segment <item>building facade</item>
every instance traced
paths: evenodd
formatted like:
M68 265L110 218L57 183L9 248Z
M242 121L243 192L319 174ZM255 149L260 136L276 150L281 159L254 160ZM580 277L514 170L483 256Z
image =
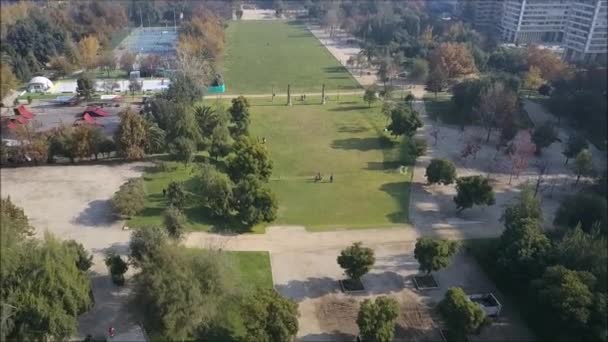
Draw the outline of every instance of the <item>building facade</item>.
M606 62L608 49L608 0L576 0L571 6L565 28L565 34L563 44L565 49L564 54L564 58L571 61L594 62Z
M472 24L479 29L498 31L502 41L507 43L524 44L560 44L564 49L564 58L571 61L591 62L598 61L605 61L608 51L608 0L469 0L468 5L471 12Z

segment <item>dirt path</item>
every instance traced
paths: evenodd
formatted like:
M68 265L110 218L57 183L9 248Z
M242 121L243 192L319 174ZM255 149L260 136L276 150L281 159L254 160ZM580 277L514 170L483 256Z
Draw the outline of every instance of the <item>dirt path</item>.
M371 67L361 68L355 68L347 65L347 60L352 56L356 57L356 56L361 50L354 38L342 30L338 29L332 37L330 34L317 25L307 25L308 29L343 66L348 70L361 86L366 87L377 83L377 70Z

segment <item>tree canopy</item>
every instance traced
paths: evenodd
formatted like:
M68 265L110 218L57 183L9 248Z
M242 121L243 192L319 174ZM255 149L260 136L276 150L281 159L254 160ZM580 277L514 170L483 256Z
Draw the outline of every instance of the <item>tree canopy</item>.
M423 124L417 112L413 110L408 106L398 105L393 108L390 113L391 122L387 127L388 131L390 131L393 136L405 135L409 137L413 136L418 128L422 128Z
M351 279L358 280L369 271L375 262L374 253L372 249L363 246L361 242L357 242L341 251L341 253L337 259L338 264L344 269L347 276Z
M437 183L446 185L451 184L455 181L456 177L456 169L454 165L451 161L444 159L432 159L428 166L427 165L425 176L426 174L427 179L430 184Z
M486 319L483 309L476 303L472 302L461 288L453 287L446 292L444 299L441 300L438 307L449 331L450 336L455 340L463 340L466 336L479 330L483 325Z
M298 307L295 302L282 296L275 289L258 289L246 300L243 318L246 332L244 337L244 341L257 342L287 342L292 341L298 330Z
M416 243L414 253L414 255L419 264L419 269L427 274L433 271L437 271L449 265L452 257L456 252L457 248L457 243L454 241L429 238L419 238Z
M398 303L395 299L385 296L380 296L374 300L366 299L361 303L357 319L357 325L359 326L360 336L366 341L385 342L389 342L393 341L396 321L399 315L399 307Z
M469 176L465 177L461 177L456 180L456 185L457 195L453 198L458 210L461 211L465 209L470 208L474 205L493 205L495 202L494 192L492 187L489 183L488 179L481 176Z

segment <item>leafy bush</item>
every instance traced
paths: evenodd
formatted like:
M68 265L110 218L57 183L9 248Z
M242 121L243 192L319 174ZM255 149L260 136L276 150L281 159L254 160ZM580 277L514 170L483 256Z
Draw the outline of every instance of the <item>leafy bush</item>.
M128 265L120 256L113 253L113 252L108 254L105 260L105 265L109 268L112 279L115 285L122 286L125 282L124 275L128 269Z
M145 191L142 179L132 179L122 185L114 195L111 200L112 207L120 216L128 218L136 214L144 208L145 204Z

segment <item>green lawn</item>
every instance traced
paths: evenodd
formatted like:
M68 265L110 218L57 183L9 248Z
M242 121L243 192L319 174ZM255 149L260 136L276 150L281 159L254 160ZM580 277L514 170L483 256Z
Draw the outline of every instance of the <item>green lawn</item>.
M304 225L310 230L319 230L339 228L359 228L402 225L408 223L409 187L412 172L408 166L400 173L400 165L408 165L403 145L383 134L386 119L377 107L368 108L359 98L343 98L340 105L333 102L324 106L318 105L319 99L309 99L312 104L289 107L282 105L270 105L270 100L257 99L253 101L251 135L265 138L274 166L270 186L279 199L279 214L275 224L287 224ZM313 176L320 171L324 179L322 183L313 183ZM335 181L329 184L328 178L332 173Z
M278 198L279 205L278 218L273 224L305 225L311 231L347 228L351 229L377 227L402 226L409 223L408 210L412 159L408 156L405 139L394 139L383 132L387 119L381 114L379 106L368 107L360 98L342 96L339 105L334 97L324 106L319 104L320 98L309 98L306 104L296 101L294 106L288 107L278 100L273 104L270 99L252 99L250 135L254 137L264 138L274 165L273 172L269 185ZM172 181L185 181L186 189L193 190L194 184L192 178L196 173L195 166L185 167L181 164L176 171L148 172L143 176L148 195L146 208L128 224L135 227L162 224L162 211L167 207L161 191ZM239 230L233 224L210 219L206 212L198 206L193 195L190 206L185 209L187 220L187 228L191 230L207 230L211 228ZM323 175L323 182L314 182L313 177L318 171ZM254 227L254 232L264 232L264 225ZM332 173L335 181L331 184L328 179Z
M226 258L226 263L236 272L235 276L239 283L246 287L252 289L257 287L262 288L272 288L273 286L269 253L265 251L222 251L221 255ZM190 256L196 258L206 251L198 248L184 248L184 251Z
M231 21L227 30L227 45L224 63L224 77L226 84L227 93L247 94L264 93L272 93L273 85L276 93L286 93L287 83L292 85L292 95L301 92L321 92L321 87L324 82L328 91L335 91L339 89L350 90L359 89L358 84L348 72L304 26L282 21Z

